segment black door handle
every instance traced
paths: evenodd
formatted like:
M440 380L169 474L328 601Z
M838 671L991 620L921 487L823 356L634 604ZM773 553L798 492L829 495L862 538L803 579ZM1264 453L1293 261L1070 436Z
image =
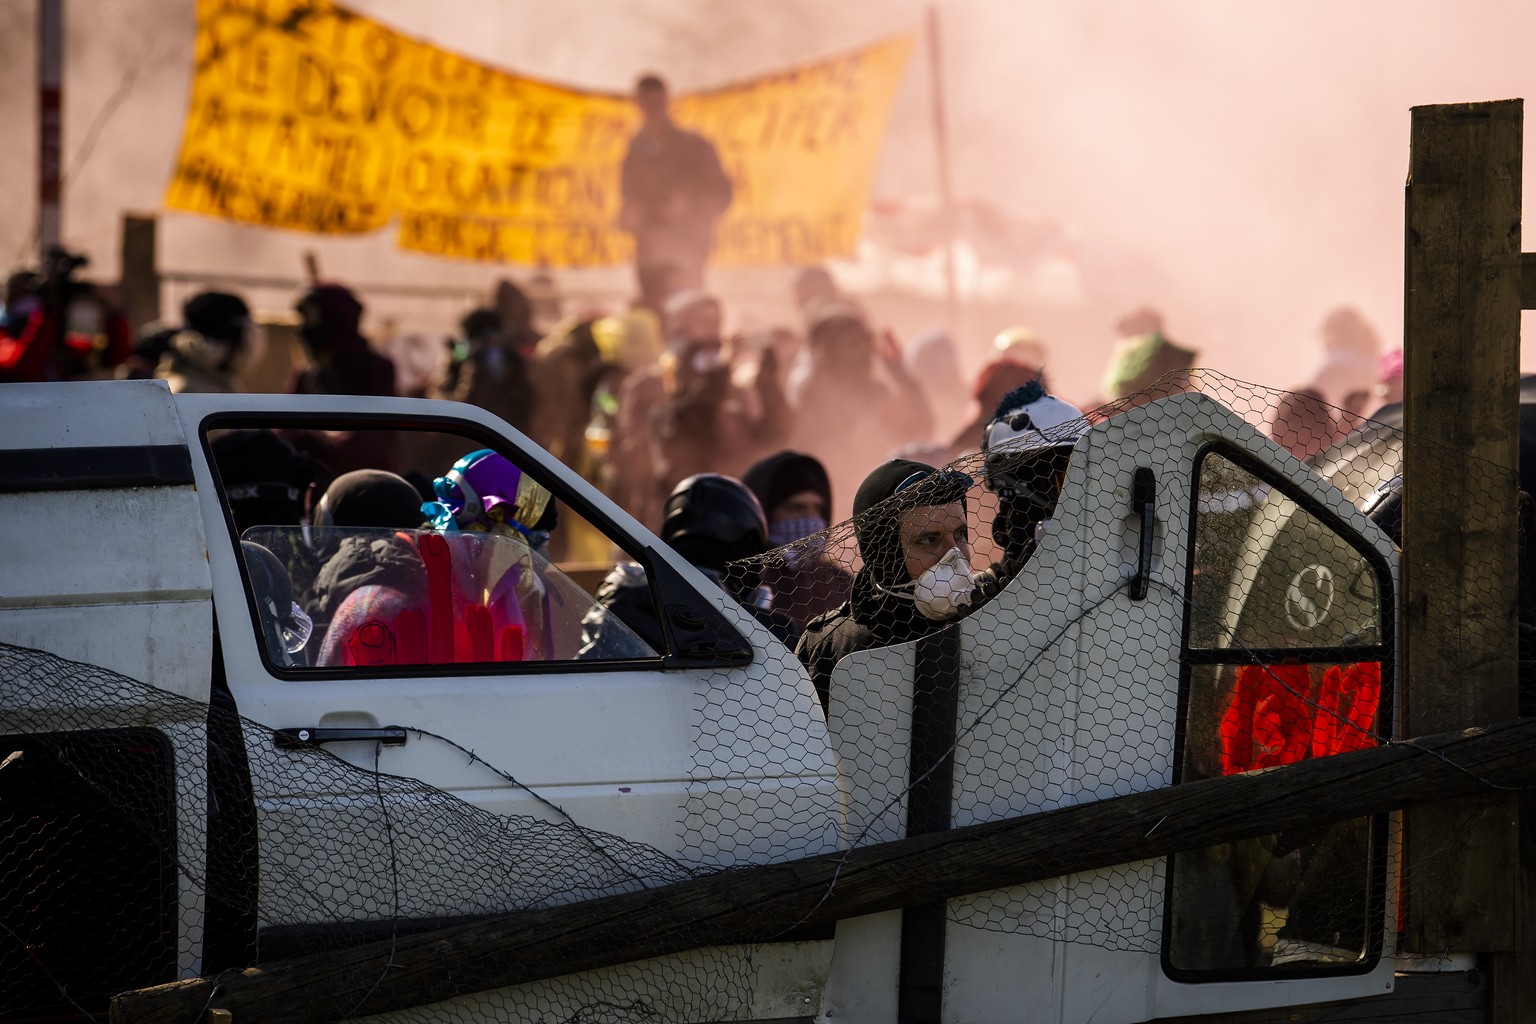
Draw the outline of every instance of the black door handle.
M388 745L404 745L407 741L407 730L402 727L360 728L334 728L299 727L273 730L273 745L282 749L297 749L318 746L325 743L348 741L373 741Z
M1134 471L1132 487L1132 511L1139 517L1138 556L1137 572L1130 582L1129 595L1132 600L1140 601L1146 598L1151 577L1155 515L1155 479L1152 469L1145 467L1139 467Z

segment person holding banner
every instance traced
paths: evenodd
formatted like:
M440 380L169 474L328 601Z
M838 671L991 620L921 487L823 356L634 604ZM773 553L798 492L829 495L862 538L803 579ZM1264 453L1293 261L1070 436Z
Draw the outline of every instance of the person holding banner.
M731 204L734 191L713 144L702 136L678 127L670 117L666 84L656 75L645 75L636 83L635 102L642 115L641 127L631 139L622 165L620 227L633 235L637 276L642 293L641 301L658 309L667 297L644 294L657 281L669 278L672 289L702 289L703 272L710 248L714 222Z

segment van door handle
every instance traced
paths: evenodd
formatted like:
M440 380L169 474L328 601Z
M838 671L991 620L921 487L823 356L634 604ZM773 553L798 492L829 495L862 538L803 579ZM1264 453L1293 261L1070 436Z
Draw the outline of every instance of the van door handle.
M407 730L402 727L360 728L339 728L298 727L273 730L274 746L281 749L298 749L318 746L325 743L349 741L365 741L378 742L384 745L404 745L407 741Z
M1132 600L1140 601L1146 598L1151 578L1155 516L1155 479L1152 469L1145 467L1139 467L1134 471L1132 487L1132 512L1139 517L1137 560L1137 572L1130 582L1129 595Z

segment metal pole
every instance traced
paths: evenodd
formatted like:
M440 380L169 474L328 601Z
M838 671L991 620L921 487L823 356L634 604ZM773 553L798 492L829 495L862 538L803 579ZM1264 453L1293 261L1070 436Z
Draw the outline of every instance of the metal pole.
M61 157L63 41L63 0L38 0L37 13L38 155L38 210L37 233L39 257L44 257L50 249L59 245L61 208Z
M941 219L944 253L946 304L946 326L952 338L958 343L958 291L955 258L955 213L950 171L937 7L931 6L927 9L926 32L929 53L932 115L941 210Z

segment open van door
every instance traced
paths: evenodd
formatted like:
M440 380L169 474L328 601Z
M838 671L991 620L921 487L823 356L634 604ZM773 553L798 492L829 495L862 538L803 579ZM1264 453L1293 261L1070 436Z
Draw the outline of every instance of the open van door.
M1331 486L1216 400L1185 393L1123 412L1093 427L1076 445L1053 522L1024 568L995 599L944 631L958 634L951 821L960 826L1164 787L1214 774L1249 770L1370 745L1392 732L1396 558L1388 538ZM1394 907L1385 818L1340 824L1308 835L1277 836L950 900L942 911L942 941L925 940L942 958L942 1019L958 1024L1020 1019L1107 1024L1357 998L1391 991ZM897 838L908 815L912 693L923 689L923 647L930 639L851 655L834 672L830 718L842 763L874 796L850 812L850 826L869 840ZM911 994L901 969L886 967L828 995L853 1020L888 1019ZM912 963L913 923L894 914L843 925L885 931L887 947Z
M263 876L294 894L281 907L265 899L257 923L263 958L387 935L475 915L600 895L604 885L582 878L558 883L592 847L568 855L542 823L595 839L613 877L632 885L685 875L693 868L802 856L834 849L839 833L835 767L818 701L803 667L757 619L570 471L499 420L467 405L343 397L178 396L177 405L192 446L229 689L242 715L265 728L247 731ZM296 522L250 521L236 499L256 489L223 442L267 430L331 462L332 476L362 457L421 482L446 475L460 456L490 448L548 491L559 510L554 532L593 538L635 578L662 632L648 639L610 620L594 642L595 598L543 554L536 536L412 529L407 523L301 528ZM449 794L522 829L523 864L486 864L470 835L411 833L417 801ZM348 574L326 571L350 552L376 557L367 572L409 566L409 607L351 609L382 577L358 572L349 598L297 628L282 613ZM352 775L260 770L320 748L363 771ZM357 837L346 857L320 858L296 840L317 828ZM715 728L710 709L745 704L771 711ZM380 796L378 778L424 783L434 796ZM285 569L287 589L277 596L253 557Z

